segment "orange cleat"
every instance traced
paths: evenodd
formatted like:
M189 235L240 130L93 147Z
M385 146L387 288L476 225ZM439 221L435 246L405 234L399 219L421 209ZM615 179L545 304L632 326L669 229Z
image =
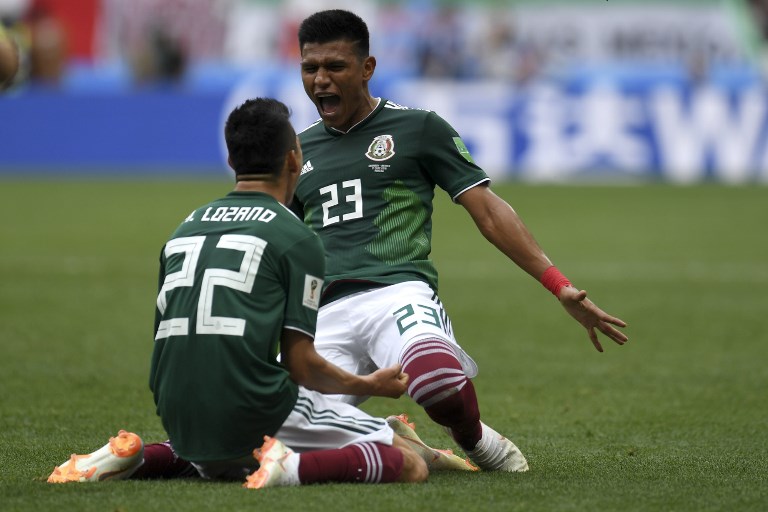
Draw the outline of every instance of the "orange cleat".
M143 462L143 443L140 437L133 433L121 429L115 437L111 437L108 443L98 450L92 453L84 455L72 454L69 460L54 469L46 482L50 483L91 482L113 479L117 480L130 477Z
M253 455L258 460L260 465L259 469L247 477L243 487L250 489L261 489L267 487L299 485L298 472L298 460L292 457L295 453L279 440L268 436L264 436L264 443L261 447L254 450Z

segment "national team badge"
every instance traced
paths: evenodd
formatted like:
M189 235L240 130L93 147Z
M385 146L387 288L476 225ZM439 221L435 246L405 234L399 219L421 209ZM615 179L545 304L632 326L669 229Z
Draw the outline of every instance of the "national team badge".
M388 159L395 155L394 146L394 141L392 135L380 135L375 137L369 147L367 152L365 154L368 158L374 161L383 161Z

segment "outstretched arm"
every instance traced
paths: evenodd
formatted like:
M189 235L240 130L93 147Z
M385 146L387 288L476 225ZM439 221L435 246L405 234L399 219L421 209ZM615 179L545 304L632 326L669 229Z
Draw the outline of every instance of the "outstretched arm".
M380 369L368 375L360 376L348 372L332 364L317 353L311 337L299 331L284 329L281 341L281 358L295 383L310 389L327 394L342 394L362 396L378 396L398 398L406 391L408 378L399 365Z
M488 186L480 185L463 192L457 200L468 212L483 235L503 253L522 269L537 280L541 282L556 295L567 312L587 330L590 339L598 351L604 351L594 330L598 330L621 346L629 338L613 326L625 327L626 323L615 317L608 315L588 299L586 291L574 288L554 267L521 219L510 205L494 193Z

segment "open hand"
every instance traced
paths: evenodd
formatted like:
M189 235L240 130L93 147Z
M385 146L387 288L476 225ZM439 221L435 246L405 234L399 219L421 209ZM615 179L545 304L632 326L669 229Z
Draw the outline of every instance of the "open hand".
M628 341L628 337L614 326L623 327L627 325L623 320L607 314L587 298L587 291L579 290L571 286L566 286L560 290L559 299L562 305L570 315L586 328L593 345L600 352L604 352L595 330L598 330L619 345L622 345Z

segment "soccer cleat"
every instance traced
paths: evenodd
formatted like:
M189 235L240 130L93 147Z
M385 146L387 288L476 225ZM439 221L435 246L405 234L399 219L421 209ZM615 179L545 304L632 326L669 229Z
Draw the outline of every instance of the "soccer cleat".
M247 477L243 487L250 489L259 489L267 487L299 485L298 472L298 462L294 456L294 452L279 440L268 436L264 436L265 441L261 448L254 449L253 455L258 460L260 465L259 469Z
M444 450L431 448L422 441L415 431L415 424L409 422L407 414L402 414L397 416L388 416L387 421L394 432L409 443L412 448L425 460L430 471L437 470L472 471L479 470L471 462L456 455L449 449Z
M137 434L120 430L116 437L111 437L108 443L98 450L90 454L82 455L72 454L69 460L54 469L46 482L51 483L87 482L124 479L130 477L143 462L143 442Z
M497 432L485 424L481 422L482 428L482 437L473 450L466 451L469 459L481 469L487 471L524 472L530 470L527 461L517 446L508 439Z

